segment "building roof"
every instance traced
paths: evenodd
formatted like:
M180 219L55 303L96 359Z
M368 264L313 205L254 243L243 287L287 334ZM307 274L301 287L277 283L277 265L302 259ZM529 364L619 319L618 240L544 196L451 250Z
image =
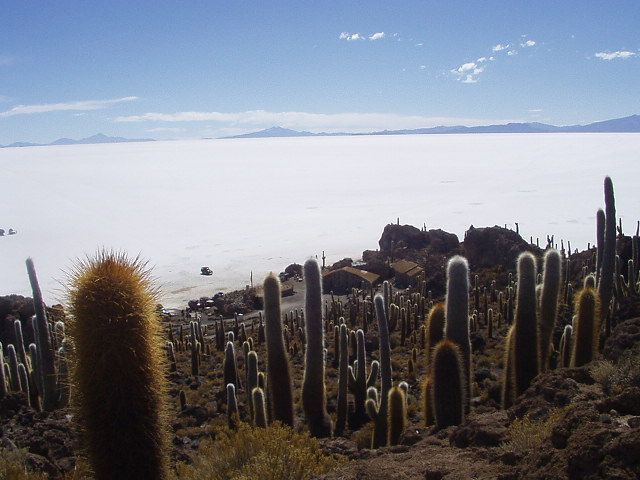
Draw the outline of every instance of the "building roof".
M377 274L363 270L348 266L339 269L327 272L323 274L323 277L327 277L337 273L338 272L345 272L349 274L357 276L367 282L372 284L378 281L379 277Z
M423 271L422 267L415 263L407 260L399 260L392 263L391 266L395 273L405 274L406 275L413 276L417 275Z

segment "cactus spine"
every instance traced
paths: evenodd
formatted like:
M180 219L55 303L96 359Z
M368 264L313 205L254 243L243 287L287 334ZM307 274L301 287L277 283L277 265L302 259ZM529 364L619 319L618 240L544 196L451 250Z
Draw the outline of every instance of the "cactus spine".
M102 251L94 258L81 262L72 276L69 291L70 311L74 320L69 324L75 359L72 375L77 416L84 433L83 442L96 479L103 480L116 478L169 479L167 431L171 430L166 419L166 391L164 347L161 337L162 331L155 313L155 300L146 265L138 259L130 260L125 255ZM113 420L116 411L118 422Z
M436 427L439 429L461 424L464 420L465 410L466 381L461 352L457 344L447 339L438 343L434 349L432 361L432 377L433 383L431 389L433 410Z
M43 409L46 411L54 410L57 406L57 380L55 368L55 356L49 332L49 327L45 307L34 266L33 261L30 257L26 262L29 279L31 285L36 319L36 342L38 346L38 361L41 378L38 383L42 386L41 393L43 400Z
M546 371L548 366L553 330L554 330L557 316L558 298L561 281L561 257L557 250L551 249L546 252L544 257L543 278L543 284L540 302L539 349L539 363L540 371Z
M535 258L530 252L523 252L518 258L518 280L516 297L515 328L513 342L513 362L515 397L519 396L527 389L534 378L539 372L536 309L536 269Z
M460 256L454 256L449 260L447 270L447 291L446 295L445 326L446 339L458 345L462 358L464 370L464 381L463 386L465 390L463 397L466 411L470 410L471 384L471 347L469 333L469 269L467 260Z
M305 366L302 390L302 404L306 419L311 435L317 437L329 437L332 433L332 424L331 419L326 410L324 340L324 332L322 314L322 290L320 270L317 263L314 259L310 259L305 262L303 269L306 288L305 297L305 334L306 338L305 361Z
M388 391L388 417L387 421L388 425L388 437L387 444L391 446L398 444L405 429L407 421L406 402L406 395L404 390L398 386L397 386Z
M293 397L290 367L285 347L282 329L280 301L281 297L280 282L277 276L272 273L266 277L263 285L264 295L264 305L265 335L267 355L267 398L270 420L279 421L290 426L294 425Z
M574 335L570 365L573 367L580 367L592 361L595 357L598 348L599 332L599 311L600 307L599 300L594 290L589 288L585 288L578 293L575 307L576 311L576 315L574 323Z

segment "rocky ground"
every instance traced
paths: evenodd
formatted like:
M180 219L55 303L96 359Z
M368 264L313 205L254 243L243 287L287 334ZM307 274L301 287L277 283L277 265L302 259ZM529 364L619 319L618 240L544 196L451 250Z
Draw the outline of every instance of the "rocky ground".
M506 412L499 407L505 325L498 327L490 337L486 326L472 333L474 386L471 413L463 425L439 431L424 427L421 405L420 382L426 371L426 355L419 346L417 369L412 375L408 367L412 344L401 345L398 331L392 335L393 380L409 382L409 423L400 445L376 450L367 449L371 432L368 426L339 438L321 440L325 452L346 456L350 461L323 479L460 479L477 478L518 479L569 478L573 479L640 478L640 322L638 304L630 301L621 306L619 324L603 346L600 361L578 369L556 369L539 375L531 387ZM499 228L471 229L462 243L452 234L436 230L423 232L412 227L388 225L380 240L380 250L364 252L365 268L388 277L387 257L410 259L426 267L426 284L436 301L444 292L444 265L453 254L465 254L481 285L489 285L493 279L502 290L520 252L528 249L539 254L541 250L510 230ZM189 351L177 350L177 372L169 373L173 462L190 462L203 438L209 438L217 426L227 424L223 399L222 352L215 350L212 333L208 328L209 352L203 354L200 376L191 376ZM27 449L27 464L57 479L74 467L79 449L78 435L72 429L72 412L67 408L50 413L34 412L17 393L0 402L0 447ZM329 414L336 414L337 372L334 366L333 332L328 332L326 380ZM301 344L290 354L299 427L304 430L300 399L304 359ZM590 263L593 252L583 252L571 256L569 277L578 284L583 266ZM303 284L299 282L296 295L284 300L283 312L302 307ZM367 334L369 361L377 358L377 332L372 327ZM185 332L189 323L176 316L164 325L178 335L180 324ZM248 335L257 338L255 313L245 316ZM240 387L238 397L241 416L247 419L246 392ZM265 345L256 343L260 371L265 371ZM570 318L568 306L562 304L558 332ZM239 372L245 372L241 349L237 344ZM179 403L180 390L186 394L187 406L183 411Z

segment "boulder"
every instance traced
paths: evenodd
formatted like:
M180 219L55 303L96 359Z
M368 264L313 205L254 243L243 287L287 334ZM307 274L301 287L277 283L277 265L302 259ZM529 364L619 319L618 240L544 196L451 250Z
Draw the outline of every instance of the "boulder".
M494 268L498 266L508 269L515 268L517 256L524 251L530 251L536 255L540 255L542 251L538 247L531 245L526 241L516 232L505 228L496 226L492 227L474 228L472 225L466 233L463 245L463 253L469 261L471 269Z

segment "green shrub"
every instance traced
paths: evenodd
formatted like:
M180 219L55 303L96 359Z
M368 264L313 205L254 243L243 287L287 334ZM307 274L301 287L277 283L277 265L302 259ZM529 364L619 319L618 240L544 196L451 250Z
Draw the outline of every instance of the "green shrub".
M181 464L177 466L177 478L205 480L247 480L251 479L272 480L305 480L326 473L341 464L342 460L324 454L316 440L311 438L307 433L297 433L292 429L276 422L265 428L255 428L242 423L236 432L224 429L217 434L215 441L206 440L202 442L192 465Z

